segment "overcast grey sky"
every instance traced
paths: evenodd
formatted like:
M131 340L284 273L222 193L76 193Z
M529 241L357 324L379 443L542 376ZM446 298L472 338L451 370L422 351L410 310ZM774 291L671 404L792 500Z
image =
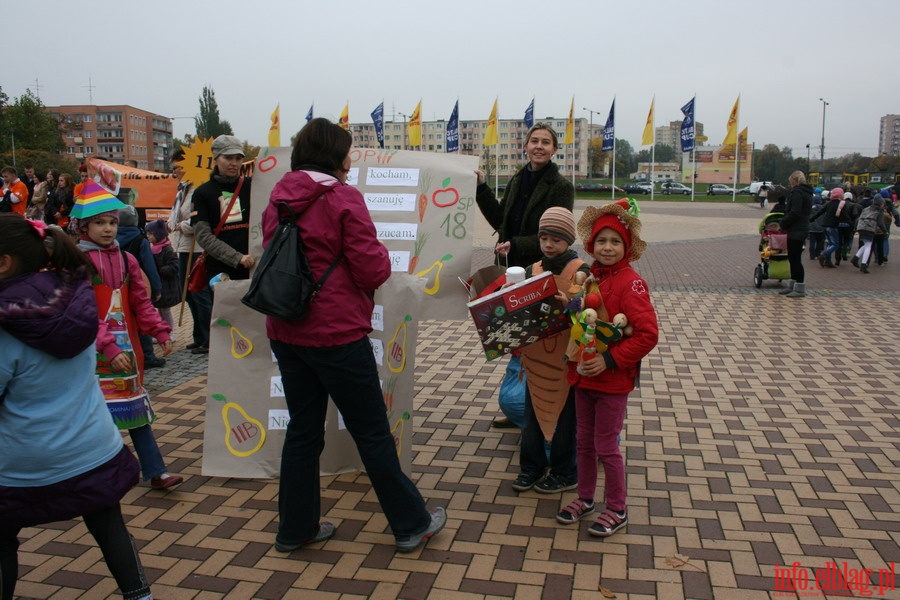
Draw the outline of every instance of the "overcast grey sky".
M11 100L39 84L39 95L46 105L88 104L92 93L94 104L126 104L171 117L193 117L203 85L214 88L222 117L231 123L238 137L265 145L271 111L280 103L283 141L298 130L312 102L316 115L336 119L349 100L351 122L370 121L369 113L383 100L388 121L393 113L410 113L421 98L424 120L447 119L458 97L461 119L486 119L497 96L501 118L520 118L534 96L537 117L566 118L573 93L577 117L590 117L583 107L596 111L594 122L605 121L613 96L617 97L616 134L637 148L652 97L656 96L656 126L681 118L680 107L697 94L697 115L711 143L721 143L734 100L741 94L740 127L749 126L750 142L793 147L795 156L803 156L809 143L816 157L822 134L822 97L828 102L825 126L826 158L853 152L877 154L880 116L900 112L900 80L894 72L900 47L896 30L900 17L898 0L671 1L531 0L435 0L173 1L33 0L17 9L1 35L7 56L0 83ZM175 134L194 133L191 119L175 119Z

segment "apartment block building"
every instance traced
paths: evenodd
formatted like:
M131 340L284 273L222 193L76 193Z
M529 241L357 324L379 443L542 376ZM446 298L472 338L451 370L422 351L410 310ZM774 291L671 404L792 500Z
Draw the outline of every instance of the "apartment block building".
M880 127L878 151L879 156L884 155L900 155L900 115L891 114L885 116L880 119Z
M93 104L45 107L46 112L54 116L63 123L65 151L68 156L77 160L93 156L121 164L133 160L140 169L168 172L173 145L173 124L170 118L126 105L97 106Z
M527 129L523 120L510 119L498 121L498 145L487 148L483 145L488 123L486 120L460 120L459 129L460 154L485 157L488 151L492 169L499 157L499 174L501 178L510 177L525 164L524 146ZM570 146L563 145L567 119L547 117L534 122L549 124L557 133L561 147L553 159L562 173L579 178L587 177L590 140L590 128L586 118L574 119L574 144ZM432 152L446 152L446 120L422 122L422 150ZM408 123L404 121L386 120L384 124L384 148L389 149L417 149L409 147ZM350 123L350 130L353 134L355 146L377 148L378 144L374 123ZM594 124L593 137L599 140L602 135L602 125Z
M660 126L655 128L656 142L658 144L670 146L680 152L681 148L681 132L682 120L668 122L670 123L666 126ZM704 125L699 122L695 122L695 135L698 140L705 140L704 135Z

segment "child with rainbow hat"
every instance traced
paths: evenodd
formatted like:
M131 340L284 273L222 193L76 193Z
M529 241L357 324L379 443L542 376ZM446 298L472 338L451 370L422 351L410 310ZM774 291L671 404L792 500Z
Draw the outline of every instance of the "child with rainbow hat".
M168 474L150 425L156 417L143 386L143 359L140 345L137 341L139 330L154 336L161 345L163 356L171 352L170 327L160 316L151 303L136 258L121 249L116 240L118 225L118 210L126 206L97 183L88 181L70 214L80 235L78 246L86 255L95 269L92 280L99 314L99 328L97 336L97 375L113 419L119 429L128 429L140 462L144 480L149 480L152 488L163 489L177 485L184 480L181 476Z

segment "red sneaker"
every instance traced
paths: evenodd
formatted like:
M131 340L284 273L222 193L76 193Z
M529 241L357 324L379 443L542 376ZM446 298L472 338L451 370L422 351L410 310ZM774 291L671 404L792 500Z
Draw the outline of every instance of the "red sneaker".
M153 478L150 480L150 484L153 489L165 489L173 487L183 482L183 477L178 475L171 475L165 472L164 474Z

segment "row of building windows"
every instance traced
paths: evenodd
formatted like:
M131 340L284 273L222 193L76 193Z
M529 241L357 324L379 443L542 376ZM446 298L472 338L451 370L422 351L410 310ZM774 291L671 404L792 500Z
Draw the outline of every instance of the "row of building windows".
M75 153L84 154L91 154L95 151L93 146L67 146L67 154L77 154Z

